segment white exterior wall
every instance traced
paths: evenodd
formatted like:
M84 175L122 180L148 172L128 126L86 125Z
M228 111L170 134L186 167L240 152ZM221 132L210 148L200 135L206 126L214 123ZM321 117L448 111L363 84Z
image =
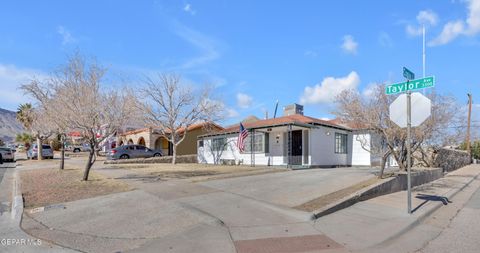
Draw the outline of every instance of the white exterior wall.
M351 139L351 135L348 131L325 127L319 127L311 130L311 143L310 147L311 163L312 165L327 166L346 166L351 164L352 143ZM335 153L335 133L348 134L347 143L347 154L339 154Z
M352 134L352 161L351 165L354 166L370 166L371 164L371 157L370 152L369 152L362 147L362 142L368 150L371 144L371 138L370 134L358 133L355 134Z
M216 157L219 163L221 159L228 160L235 160L237 164L239 162L250 166L252 157L250 153L240 153L236 145L238 135L229 135L227 138L227 149L223 151L213 151L211 148L212 139L223 137L224 136L217 136L204 138L204 147L198 147L198 159L199 163L204 163L213 164ZM258 153L254 154L255 158L254 159L256 165L285 165L283 161L283 137L282 133L276 132L270 132L269 145L270 153L267 154L263 153ZM279 135L278 142L277 141L277 134Z
M370 165L370 153L360 147L360 143L356 139L356 135L348 131L320 126L318 127L309 129L309 136L308 149L309 155L308 164L302 165L323 166L331 166ZM204 147L198 147L198 159L199 163L203 163L214 164L214 157L222 156L219 159L235 160L237 164L241 160L246 166L251 164L251 153L240 153L236 146L237 134L227 136L228 143L227 148L224 152L211 151L211 143L213 138L225 137L224 136L204 137ZM260 153L255 154L255 165L286 165L284 157L284 137L283 132L277 132L271 131L269 139L270 154ZM335 133L348 134L347 143L347 154L339 154L335 153ZM302 151L306 151L305 146ZM304 136L302 136L302 144L303 140Z

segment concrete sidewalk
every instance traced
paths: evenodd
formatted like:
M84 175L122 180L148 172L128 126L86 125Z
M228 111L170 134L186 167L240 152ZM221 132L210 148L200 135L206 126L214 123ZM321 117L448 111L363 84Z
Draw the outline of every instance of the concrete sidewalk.
M0 229L0 252L23 252L27 253L32 252L78 252L73 250L55 245L47 241L37 239L27 234L20 228L21 216L23 209L23 205L16 216L12 215L12 211L16 209L11 207L13 200L13 194L12 189L14 189L15 179L15 167L9 167L3 173L3 178L0 179Z
M443 178L414 189L413 197L415 212L409 216L406 209L406 192L399 192L364 201L342 210L315 220L311 220L311 213L295 210L289 207L285 199L278 203L275 195L268 195L269 185L265 195L253 190L255 184L247 182L259 180L258 184L264 188L265 176L253 176L235 179L216 180L200 183L193 183L183 180L154 181L133 177L132 171L118 168L114 169L98 169L97 172L127 182L136 189L132 191L107 195L65 203L65 208L53 209L24 216L23 228L40 238L51 240L67 248L43 244L39 248L28 247L23 252L65 252L70 248L86 252L233 252L240 253L253 252L257 253L290 252L368 252L372 248L408 231L434 211L445 204L449 204L449 199L471 182L480 174L480 165L471 165L448 174ZM19 228L2 220L3 214L0 218L0 226L10 228L0 238L9 238L13 236L21 238L30 238ZM321 172L312 171L294 174L298 177L308 174ZM7 248L5 252L17 252L19 248ZM314 187L315 183L311 182L308 187ZM242 184L246 185L245 189L239 188ZM271 176L278 179L278 175Z
M412 194L412 207L414 211L411 215L407 213L407 195L406 191L399 192L382 196L362 202L356 204L350 207L329 215L322 217L315 221L315 228L352 251L363 251L368 252L368 249L385 242L389 241L408 231L427 217L433 212L442 206L450 204L450 199L474 180L480 173L480 165L469 165L448 174L442 178L427 184L414 188Z

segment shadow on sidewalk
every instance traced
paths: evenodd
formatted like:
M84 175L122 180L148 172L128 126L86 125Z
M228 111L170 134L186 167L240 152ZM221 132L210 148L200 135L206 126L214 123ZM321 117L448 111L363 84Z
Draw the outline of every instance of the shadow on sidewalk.
M412 212L413 213L418 210L418 209L424 205L429 201L440 201L444 204L442 205L448 205L448 203L453 203L447 197L434 195L421 194L417 194L415 197L415 198L424 200L424 202L423 202L413 209Z

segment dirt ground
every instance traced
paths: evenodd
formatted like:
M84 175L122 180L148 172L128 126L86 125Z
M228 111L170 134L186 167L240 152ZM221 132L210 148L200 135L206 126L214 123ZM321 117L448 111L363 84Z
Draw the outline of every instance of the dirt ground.
M217 179L236 177L278 172L289 170L285 168L262 166L253 167L249 166L239 166L217 165L193 164L176 164L174 165L166 163L158 163L156 164L119 164L107 166L110 168L115 168L128 169L135 173L144 174L151 176L155 176L162 180L175 179L188 179L193 182L203 181Z
M127 184L118 180L108 179L92 171L90 173L88 181L81 181L83 174L83 170L79 169L66 169L61 171L55 168L42 169L23 171L20 173L22 190L25 201L25 208L30 208L71 201L103 195L132 190Z
M350 195L381 180L376 177L356 184L338 191L333 192L310 201L293 208L304 211L312 212L321 208Z

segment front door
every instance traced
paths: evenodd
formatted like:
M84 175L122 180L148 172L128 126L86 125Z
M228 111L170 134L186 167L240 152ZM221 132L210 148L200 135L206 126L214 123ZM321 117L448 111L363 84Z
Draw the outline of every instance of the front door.
M291 132L291 149L291 154L292 156L290 161L292 165L301 165L302 163L302 130L296 130Z

